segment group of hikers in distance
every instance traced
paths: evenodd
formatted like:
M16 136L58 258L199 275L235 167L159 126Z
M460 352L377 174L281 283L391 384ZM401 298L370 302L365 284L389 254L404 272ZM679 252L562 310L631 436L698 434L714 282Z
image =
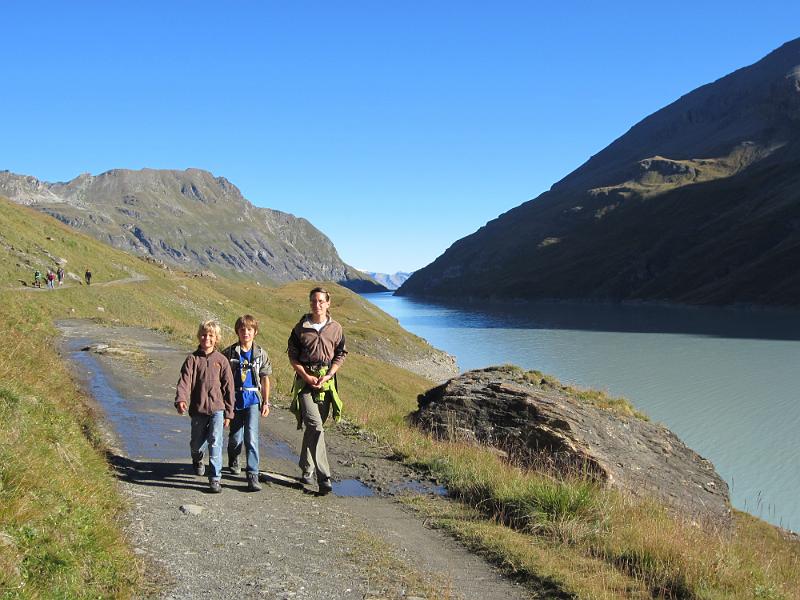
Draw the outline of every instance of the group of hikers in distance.
M183 363L177 386L174 405L180 415L188 413L191 419L190 450L194 473L198 476L207 475L211 493L221 493L223 429L229 428L227 451L229 471L235 476L241 472L240 454L244 446L246 457L245 467L248 491L260 491L259 472L259 420L270 413L270 379L272 365L267 351L254 342L260 327L252 315L241 315L233 325L239 340L221 351L216 350L221 334L219 323L214 320L203 321L197 330L198 347ZM330 414L338 422L343 406L338 394L336 375L346 357L345 337L341 325L330 317L330 293L321 287L314 287L309 294L310 309L292 329L287 342L288 359L295 372L290 409L297 419L298 429L305 428L299 460L300 480L304 485L313 485L315 478L321 495L332 491L331 472L327 456L323 425ZM208 466L203 462L207 452Z
M37 268L34 272L34 276L33 287L42 288L42 281L45 281L48 289L54 289L57 280L58 286L62 286L64 280L65 272L62 266L59 265L55 270L48 268L46 275L43 276L41 271ZM92 273L90 269L87 268L84 275L84 279L87 285L91 284Z
M45 276L43 276L40 270L36 269L34 273L34 287L41 288L43 279L46 283L48 289L54 289L56 280L59 286L63 285L64 273L64 269L59 265L55 271L48 268Z

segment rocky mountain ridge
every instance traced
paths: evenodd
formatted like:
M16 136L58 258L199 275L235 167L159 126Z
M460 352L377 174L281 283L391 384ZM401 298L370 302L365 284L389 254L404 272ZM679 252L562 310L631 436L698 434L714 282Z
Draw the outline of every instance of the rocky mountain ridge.
M28 205L117 248L137 254L149 256L186 270L216 270L279 283L300 279L335 281L358 291L381 291L384 287L342 261L331 241L308 221L284 212L253 206L229 180L199 169L175 170L138 170L116 169L98 175L82 174L68 182L48 183L31 176L19 175L6 171L0 172L0 193L17 203Z
M800 39L789 42L756 63L691 92L645 119L539 197L514 208L453 245L433 263L413 274L397 293L404 295L436 297L584 299L606 301L651 301L696 304L800 305L800 106Z

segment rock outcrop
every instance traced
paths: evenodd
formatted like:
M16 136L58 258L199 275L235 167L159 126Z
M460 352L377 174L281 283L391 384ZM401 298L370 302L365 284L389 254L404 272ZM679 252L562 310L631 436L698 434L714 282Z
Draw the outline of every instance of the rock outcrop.
M497 367L467 372L419 396L419 410L411 416L419 426L439 437L488 444L507 454L510 460L530 467L541 466L543 460L559 470L587 473L600 482L637 497L655 497L682 516L723 526L730 523L730 504L727 484L716 472L712 464L689 448L670 430L626 411L596 405L576 391L536 372L526 372L514 367Z

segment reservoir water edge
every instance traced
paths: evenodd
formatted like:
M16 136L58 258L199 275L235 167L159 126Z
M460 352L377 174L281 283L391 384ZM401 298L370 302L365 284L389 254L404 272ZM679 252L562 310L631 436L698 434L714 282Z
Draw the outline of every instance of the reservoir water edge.
M684 307L538 303L507 305L446 304L379 293L362 296L395 318L407 330L426 339L430 344L455 356L461 371L501 364L514 364L553 375L565 383L605 390L614 396L624 396L655 420L666 425L702 456L709 458L730 486L732 505L782 527L800 531L800 463L797 446L800 423L800 314L793 312Z

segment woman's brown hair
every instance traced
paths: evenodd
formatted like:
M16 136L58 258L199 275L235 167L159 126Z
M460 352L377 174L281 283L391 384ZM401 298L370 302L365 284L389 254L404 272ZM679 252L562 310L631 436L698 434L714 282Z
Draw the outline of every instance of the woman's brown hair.
M315 287L310 291L309 296L309 301L313 300L314 295L317 293L321 293L325 295L326 302L330 302L330 293L325 289L321 287ZM326 309L326 314L327 318L330 318L330 313L329 309Z

